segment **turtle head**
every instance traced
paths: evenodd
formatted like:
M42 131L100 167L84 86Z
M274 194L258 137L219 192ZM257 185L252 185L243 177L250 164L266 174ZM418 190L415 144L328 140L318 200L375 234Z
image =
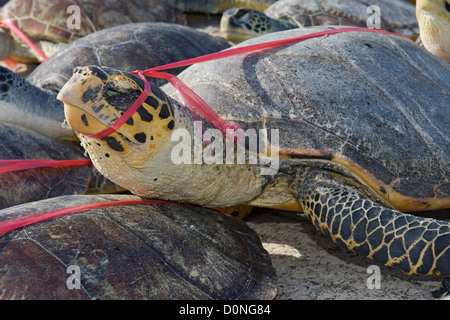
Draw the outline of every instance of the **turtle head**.
M108 158L113 155L122 158L130 165L134 167L142 166L162 144L170 140L170 135L175 126L173 106L165 94L157 86L152 85L150 94L145 101L129 119L115 132L101 139L92 138L85 135L94 135L110 127L134 102L144 90L144 83L140 76L108 68L93 66L75 68L72 77L61 90L57 98L63 102L66 120L69 126L76 131L78 136L91 156Z
M426 49L446 61L450 63L450 0L418 0L416 3L416 14L420 30L420 37Z
M143 80L137 75L97 66L89 66L80 68L76 68L73 75L59 93L57 98L63 102L66 119L70 127L76 131L82 145L88 153L95 167L106 177L115 183L141 196L194 203L203 205L220 206L232 205L253 199L261 183L261 179L248 165L202 165L174 161L173 154L181 150L184 157L185 151L184 147L189 145L185 155L189 155L194 151L190 148L191 137L189 129L192 118L188 115L182 115L177 102L169 98L157 87L152 84L150 93L144 102L129 119L116 131L101 139L91 137L111 126L136 100L145 88ZM235 188L234 183L239 180L245 180L245 190ZM175 130L183 136L173 140L172 134ZM226 192L218 192L218 190L229 190Z
M271 19L266 16L263 12L249 8L232 8L225 11L222 16L220 24L220 30L224 37L229 40L235 42L239 42L258 36L268 33L271 27Z
M423 10L433 10L431 11L438 10L442 7L445 8L445 6L450 13L450 5L448 1L449 0L417 0L416 2L416 6Z
M2 28L0 28L0 61L4 60L10 56L10 38L7 32Z

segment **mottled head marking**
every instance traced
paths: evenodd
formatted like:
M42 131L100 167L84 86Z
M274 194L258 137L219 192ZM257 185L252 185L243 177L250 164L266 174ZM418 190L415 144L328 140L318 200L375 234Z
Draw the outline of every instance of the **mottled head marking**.
M233 41L241 41L265 34L270 32L271 26L271 19L266 16L263 12L248 8L233 8L224 12L220 24L220 28L226 38Z
M165 94L157 87L152 85L150 94L145 101L120 129L105 138L89 144L93 138L86 137L82 133L95 134L110 126L130 107L143 91L144 83L142 79L136 75L104 67L90 66L75 69L74 74L58 96L65 104L65 112L67 121L72 128L77 131L86 148L90 154L109 154L116 153L137 165L150 156L156 150L158 145L170 140L170 133L175 127L173 106Z

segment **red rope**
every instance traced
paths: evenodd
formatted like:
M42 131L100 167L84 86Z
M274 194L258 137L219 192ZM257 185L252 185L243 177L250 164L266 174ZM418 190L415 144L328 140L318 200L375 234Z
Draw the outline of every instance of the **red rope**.
M178 96L181 97L180 102L183 106L186 101L191 112L197 111L208 121L225 134L227 128L236 129L240 127L236 124L228 123L219 116L205 101L174 75L163 72L159 72L159 70L171 69L208 61L220 59L241 54L254 52L260 50L272 48L304 40L317 37L345 32L374 32L395 35L408 38L385 30L348 27L350 28L344 28L327 30L297 37L262 43L236 48L226 50L189 59L144 70L137 70L130 73L137 74L144 80L145 86L149 82L141 75L144 74L153 77L166 79L176 88ZM136 100L132 107L134 111L123 114L111 127L110 133L114 132L130 118L140 105L136 105ZM92 137L100 139L97 135L88 135Z
M90 159L66 160L39 159L38 159L16 159L12 160L0 160L0 174L8 172L38 168L47 167L58 167L81 166L92 165Z
M176 202L161 200L153 200L138 199L134 200L124 200L103 202L59 209L27 215L22 217L14 218L6 220L0 222L0 234L14 230L21 227L66 216L97 209L105 208L113 206L118 206L142 204L176 203Z
M45 54L24 34L13 22L8 19L0 19L0 24L4 24L6 26L14 33L23 41L33 50L45 61L47 58Z

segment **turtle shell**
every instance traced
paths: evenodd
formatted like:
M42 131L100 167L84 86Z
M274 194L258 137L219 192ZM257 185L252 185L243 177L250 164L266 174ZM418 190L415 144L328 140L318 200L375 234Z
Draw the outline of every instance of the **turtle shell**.
M0 271L2 278L0 285L0 298L5 299L271 299L276 293L276 275L268 254L264 249L257 234L242 221L210 209L173 203L157 204L136 204L92 210L28 226L22 229L9 232L0 237ZM29 214L73 206L110 201L140 199L136 196L124 195L107 195L103 196L66 196L29 203L0 211L0 221ZM78 268L81 285L79 289L74 288L76 273L69 266Z
M291 166L298 164L332 165L335 171L342 169L345 175L357 174L357 179L392 206L402 211L435 210L450 207L450 139L450 66L404 37L370 32L346 32L319 38L315 38L271 49L193 65L179 75L180 79L199 95L226 120L237 122L243 128L266 128L270 139L270 130L279 129L280 171L288 171ZM294 37L334 27L316 27L273 33L243 42L241 46ZM169 85L162 88L176 100L176 93Z
M75 166L73 167L48 167L1 173L0 176L0 208L4 208L27 202L68 194L83 194L87 188L92 172L92 168L87 166ZM4 160L21 159L44 159L63 160L84 159L83 153L78 146L72 146L67 143L59 142L30 130L20 127L0 122L0 133L2 137L2 141L0 145L0 159Z
M47 0L43 1L33 0L11 0L1 9L0 18L11 20L32 39L49 41L67 43L96 31L114 26L138 22L161 21L184 24L185 18L181 11L154 0L122 0L110 1L84 0L72 1L74 0ZM71 11L67 12L69 7L75 5L80 9L80 24L78 28L68 28L68 20L71 15Z
M229 47L228 42L186 26L163 23L137 23L119 26L96 32L73 42L62 49L52 57L43 63L30 74L27 78L31 83L39 87L52 90L58 92L71 76L75 67L94 64L102 66L106 66L128 71L141 70L214 52L222 50ZM167 71L175 75L186 68L176 68ZM155 78L152 84L161 85L167 81Z
M417 36L419 32L414 6L403 1L381 0L325 0L321 1L309 0L279 0L267 9L264 13L271 18L278 19L286 19L295 24L303 27L323 25L352 25L366 27L368 18L373 14L367 10L369 6L374 5L378 6L380 10L381 29L398 33L412 38Z

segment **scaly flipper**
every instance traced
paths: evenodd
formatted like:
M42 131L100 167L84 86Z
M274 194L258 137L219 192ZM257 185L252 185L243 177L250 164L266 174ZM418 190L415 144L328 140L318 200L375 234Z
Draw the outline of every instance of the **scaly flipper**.
M306 214L313 224L336 243L385 265L397 267L407 274L424 274L446 276L450 275L450 224L446 222L407 214L381 206L350 187L344 185L333 179L330 174L324 171L314 169L303 173L302 184L298 189L300 202Z

